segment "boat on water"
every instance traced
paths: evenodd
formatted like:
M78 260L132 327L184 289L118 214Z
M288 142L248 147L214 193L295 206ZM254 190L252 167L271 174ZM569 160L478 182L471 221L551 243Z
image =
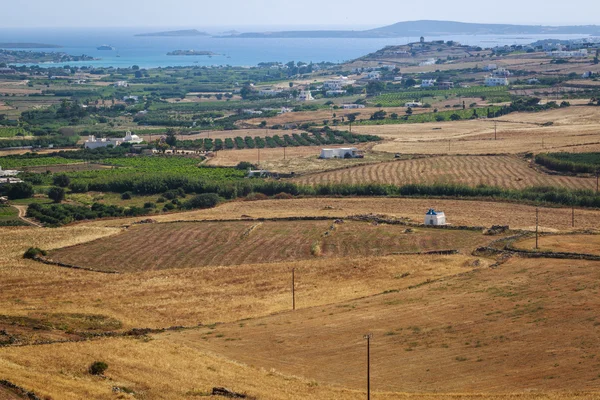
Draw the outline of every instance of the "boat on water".
M114 47L113 47L109 45L102 45L98 47L97 46L97 50L114 50Z

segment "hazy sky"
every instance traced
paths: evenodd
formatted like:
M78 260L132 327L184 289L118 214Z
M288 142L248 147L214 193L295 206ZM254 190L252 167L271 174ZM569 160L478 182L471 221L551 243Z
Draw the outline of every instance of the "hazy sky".
M511 0L497 1L463 0L454 1L442 0L415 1L397 0L227 0L109 0L93 1L71 0L29 0L23 5L14 0L0 0L1 27L178 27L208 28L218 26L236 27L253 26L306 26L310 25L329 26L346 26L359 29L365 26L380 26L401 21L428 19L491 23L538 24L556 25L561 24L600 24L600 0Z

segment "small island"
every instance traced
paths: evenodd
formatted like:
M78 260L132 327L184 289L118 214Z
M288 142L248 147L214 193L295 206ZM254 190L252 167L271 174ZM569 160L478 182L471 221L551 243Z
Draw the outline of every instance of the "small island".
M19 50L4 50L0 49L0 63L7 63L5 64L14 63L61 63L66 62L89 61L97 60L96 58L85 55L72 55L62 52L42 52Z
M182 30L170 31L138 34L134 36L141 37L182 37L205 36L210 36L208 33L199 31L194 29L189 30Z
M186 50L178 50L167 53L167 56L214 56L219 54L215 53L214 53L210 51L206 51Z

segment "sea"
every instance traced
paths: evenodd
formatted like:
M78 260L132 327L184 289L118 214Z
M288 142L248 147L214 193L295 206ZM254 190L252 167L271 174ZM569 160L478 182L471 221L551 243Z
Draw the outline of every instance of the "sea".
M163 28L39 28L32 29L10 28L0 28L0 43L40 43L63 46L59 49L39 49L39 51L56 51L76 55L84 54L99 59L92 61L39 64L41 66L60 66L129 67L136 65L142 68L152 68L174 66L217 66L221 65L240 66L254 66L262 62L327 62L340 63L357 58L390 45L400 45L418 41L417 37L363 39L337 38L314 38L308 39L188 37L140 37L135 34L171 30ZM426 41L437 40L453 40L463 44L479 46L485 48L517 44L527 44L544 39L575 39L589 37L586 35L457 35L447 36L426 37ZM213 56L168 56L167 53L176 50L185 50L208 51L218 54ZM212 34L229 31L232 27L224 27L220 29L213 29ZM111 45L115 50L97 50L100 45ZM255 27L250 31L257 32L274 29ZM298 30L298 26L287 29Z

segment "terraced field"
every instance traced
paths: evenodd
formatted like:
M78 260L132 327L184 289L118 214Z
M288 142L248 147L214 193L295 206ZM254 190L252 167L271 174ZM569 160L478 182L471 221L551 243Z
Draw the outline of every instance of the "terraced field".
M550 251L557 252L578 253L600 255L600 235L553 235L540 237L538 243L540 251ZM515 247L526 250L531 250L535 248L535 238L530 238L525 240L515 243Z
M125 233L85 244L53 251L49 256L54 260L101 270L128 272L211 266L222 266L303 260L318 257L382 256L394 253L454 249L461 249L468 253L470 249L490 241L487 237L478 232L422 229L405 233L406 227L398 225L373 225L363 222L346 222L338 225L330 221L291 221L265 222L240 221L236 222L183 222L134 226Z
M528 163L515 156L441 156L368 165L308 175L295 179L298 183L314 185L319 184L344 183L352 184L369 183L382 183L399 185L417 183L459 183L474 186L482 184L513 189L520 189L533 186L544 186L563 187L573 189L596 189L596 179L543 174L530 167Z

